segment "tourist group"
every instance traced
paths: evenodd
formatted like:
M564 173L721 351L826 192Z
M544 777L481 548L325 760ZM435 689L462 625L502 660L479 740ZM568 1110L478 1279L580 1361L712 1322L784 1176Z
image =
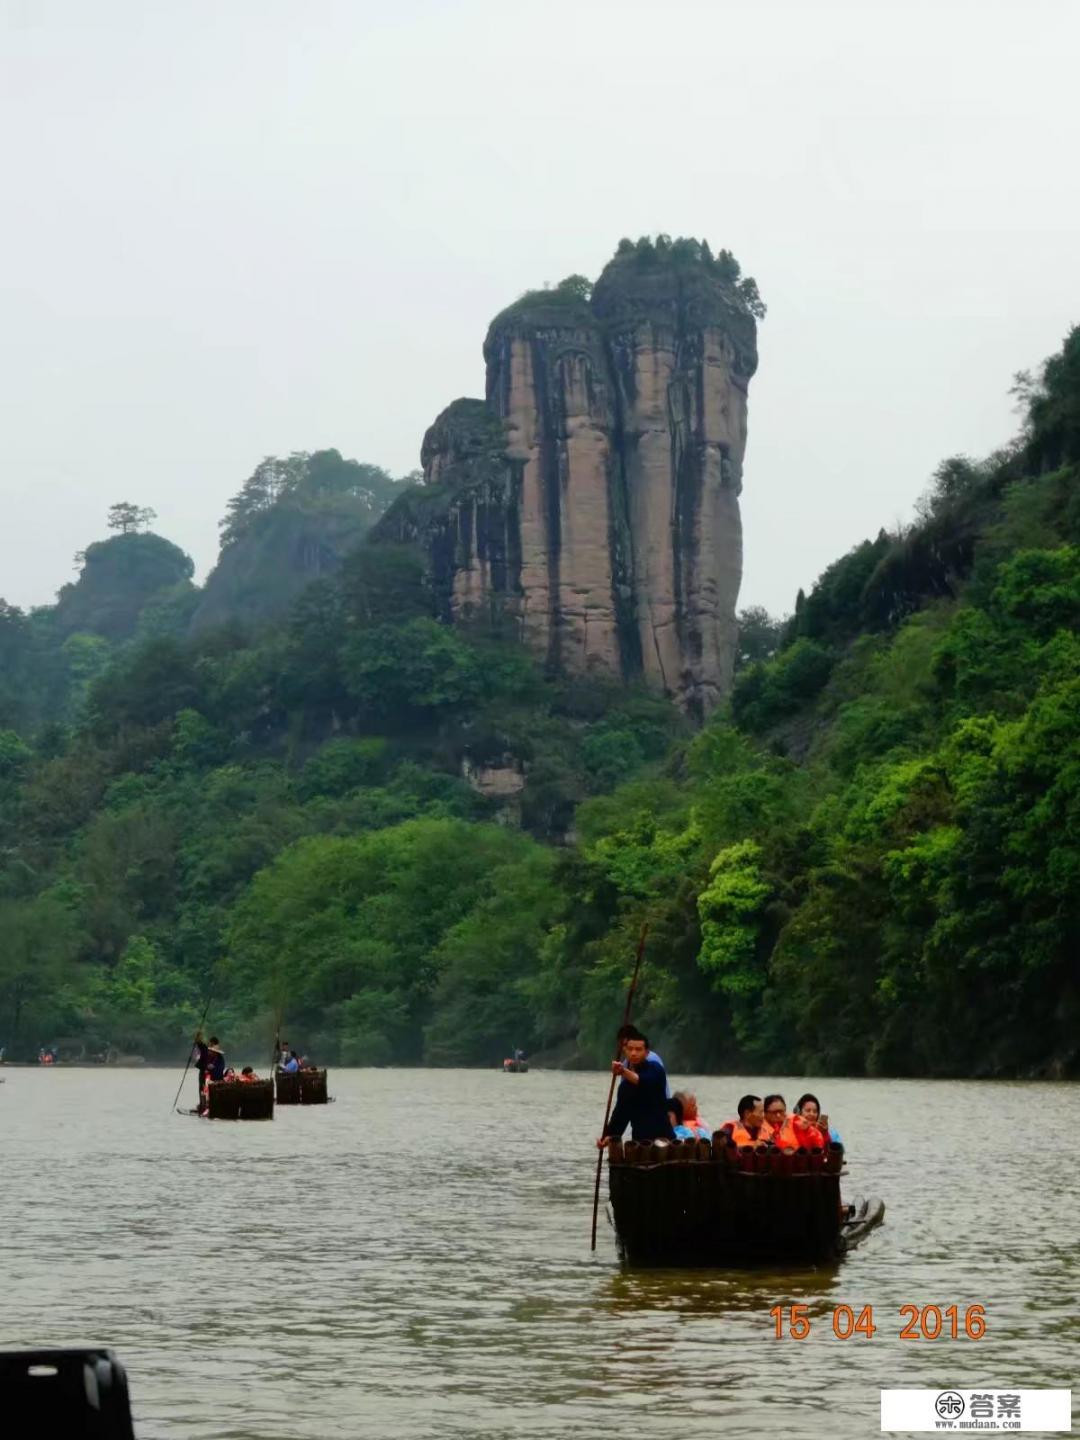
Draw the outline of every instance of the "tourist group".
M698 1112L696 1096L687 1091L671 1092L663 1061L650 1047L647 1036L628 1024L618 1032L618 1043L622 1058L612 1062L612 1073L620 1078L616 1103L598 1146L603 1149L612 1138L621 1137L629 1124L634 1140L713 1138L713 1132ZM783 1095L775 1093L762 1097L747 1093L738 1101L738 1118L724 1123L719 1129L734 1146L772 1146L783 1150L820 1149L843 1145L838 1132L831 1126L815 1094L802 1094L790 1115Z

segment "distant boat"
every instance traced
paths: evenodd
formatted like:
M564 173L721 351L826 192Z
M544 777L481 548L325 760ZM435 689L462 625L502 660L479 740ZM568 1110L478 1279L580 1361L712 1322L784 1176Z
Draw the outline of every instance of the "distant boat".
M529 1067L528 1062L523 1055L516 1054L513 1058L504 1059L502 1066L503 1072L509 1074L515 1074L528 1073Z
M275 1072L276 1100L278 1105L324 1105L328 1103L328 1073L326 1069L311 1068L288 1072L278 1068Z
M632 1264L704 1267L780 1261L814 1262L838 1259L884 1220L884 1204L880 1199L863 1200L858 1207L842 1207L839 1185L844 1153L838 1146L825 1151L736 1148L719 1135L712 1140L612 1141L608 1147L609 1189L614 1226L622 1258Z

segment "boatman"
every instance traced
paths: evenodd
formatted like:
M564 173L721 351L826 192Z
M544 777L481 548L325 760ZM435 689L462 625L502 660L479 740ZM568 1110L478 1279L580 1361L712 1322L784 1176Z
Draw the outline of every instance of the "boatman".
M218 1037L212 1035L208 1044L203 1042L201 1030L198 1030L195 1039L196 1066L199 1084L199 1110L205 1109L204 1098L207 1080L217 1082L223 1078L225 1070L225 1058L220 1046Z
M640 1033L634 1025L624 1024L617 1033L617 1046L623 1053L625 1059L625 1049L627 1040L632 1037L640 1037ZM666 1067L661 1057L650 1048L648 1052L648 1060L657 1062L665 1071L665 1082L666 1098L671 1099L670 1085L666 1077Z
M612 1061L612 1073L621 1077L615 1106L603 1136L597 1140L597 1147L605 1148L612 1137L621 1137L629 1123L633 1140L673 1139L673 1132L668 1113L666 1072L659 1062L650 1058L648 1041L639 1031L624 1040L625 1061Z

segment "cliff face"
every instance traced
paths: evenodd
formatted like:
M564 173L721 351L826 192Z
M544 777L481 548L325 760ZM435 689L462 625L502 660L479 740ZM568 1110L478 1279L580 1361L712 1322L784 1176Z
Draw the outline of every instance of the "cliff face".
M621 477L629 521L635 614L644 675L677 697L686 709L702 715L713 708L730 690L737 639L735 610L742 572L742 537L739 504L747 429L747 388L757 363L755 324L729 285L698 266L643 269L633 262L609 264L597 285L591 303L605 330L619 404Z
M619 622L629 623L630 578L625 551L625 523L620 511L617 401L601 327L584 303L546 314L541 303L496 320L485 343L488 406L503 422L507 458L521 476L519 505L521 620L525 640L556 669L579 674L593 669L618 675L637 668L623 653Z
M284 507L267 516L265 522L222 552L208 579L190 624L193 633L239 619L253 624L284 616L306 586L337 571L345 554L362 540L371 522L366 513L315 515Z
M404 487L381 468L347 459L333 449L265 458L230 503L223 527L223 547L190 623L194 632L236 620L257 624L285 616L294 600L310 583L336 573L347 554L365 538L372 525Z
M373 529L374 542L417 543L423 545L439 618L446 621L520 623L522 603L519 512L521 484L520 467L506 457L502 425L482 400L461 398L442 411L425 435L421 452L424 482L399 497Z
M423 453L425 485L391 508L378 530L385 538L418 539L424 546L444 619L497 615L510 620L555 672L644 677L695 715L705 715L730 689L736 642L735 608L741 577L740 491L746 436L747 388L757 362L754 321L732 280L717 274L713 262L645 263L632 252L609 263L589 299L584 288L528 295L495 319L485 341L486 401L456 401L427 432Z

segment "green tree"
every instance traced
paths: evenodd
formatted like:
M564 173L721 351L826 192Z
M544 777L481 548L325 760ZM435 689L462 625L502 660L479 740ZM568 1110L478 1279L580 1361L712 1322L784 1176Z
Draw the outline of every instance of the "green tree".
M58 897L45 893L31 899L0 900L0 1029L10 1056L26 1055L47 1039L45 1031L56 1025L63 1015L63 990L77 978L74 963L79 941L75 920L68 908Z
M130 502L117 502L109 508L107 524L109 529L117 530L122 535L132 534L144 529L156 518L156 512L148 507L140 507Z

